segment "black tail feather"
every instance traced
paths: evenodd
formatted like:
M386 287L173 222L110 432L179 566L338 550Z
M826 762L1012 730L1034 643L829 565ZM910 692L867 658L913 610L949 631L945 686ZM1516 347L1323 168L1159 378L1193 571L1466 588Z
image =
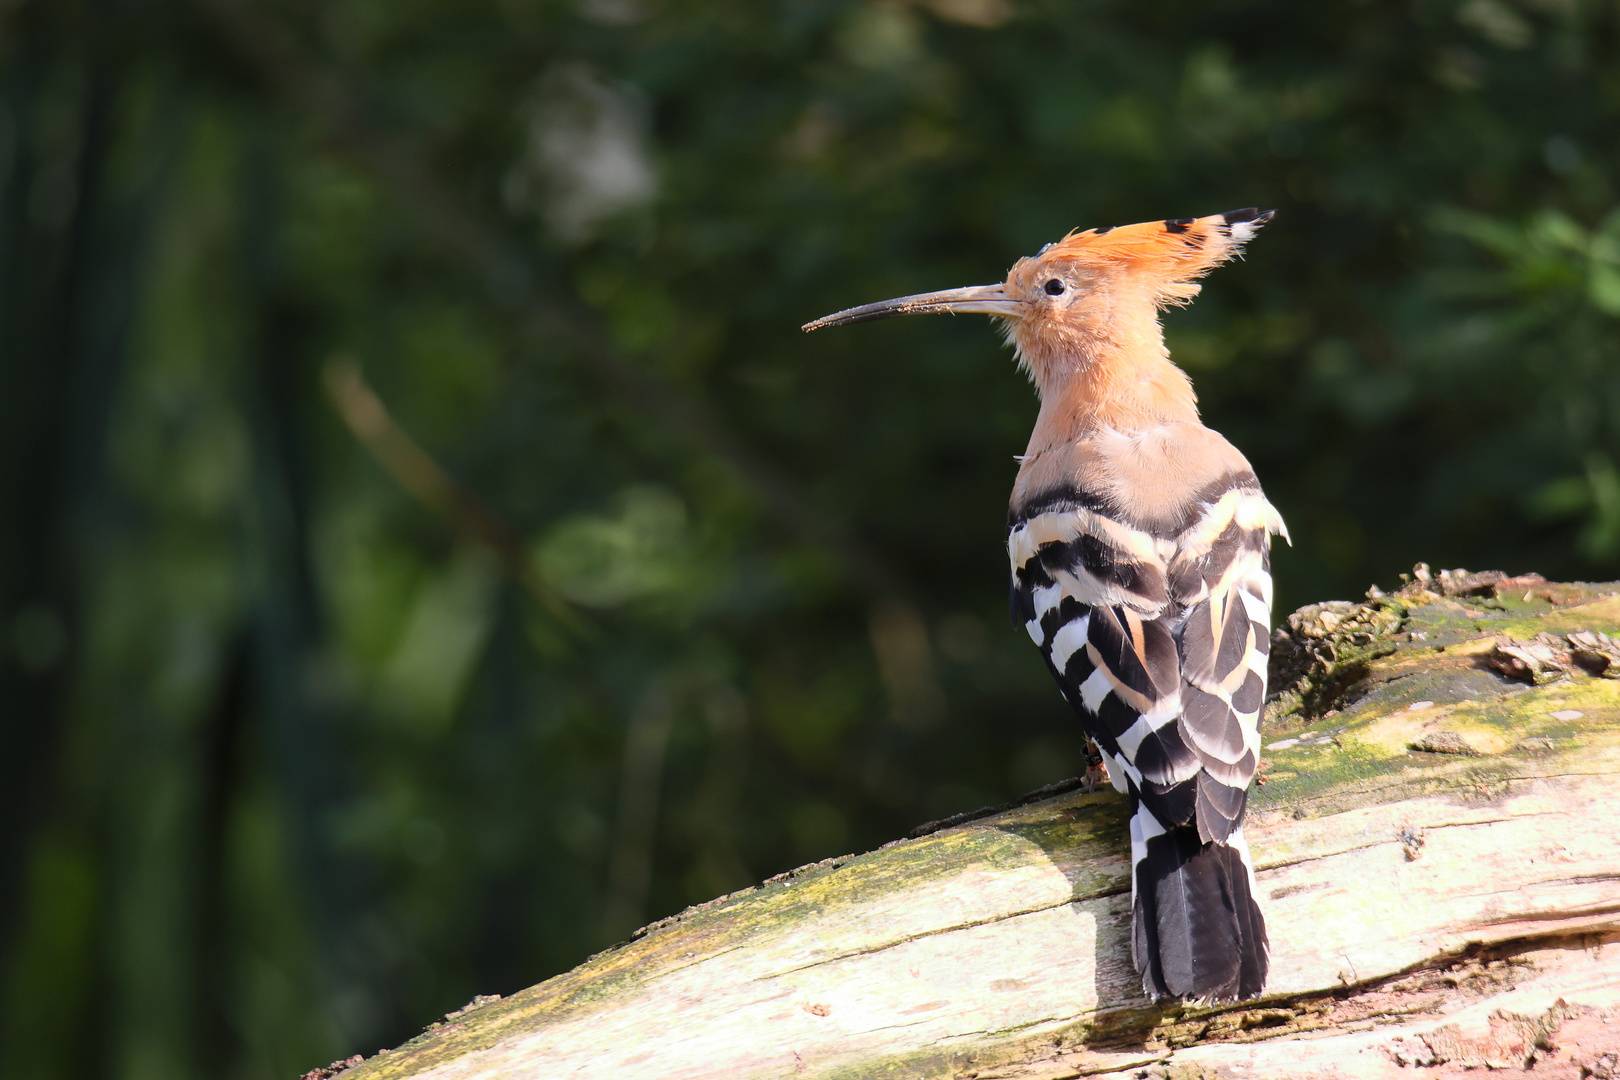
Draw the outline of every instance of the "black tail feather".
M1235 834L1236 845L1200 842L1197 828L1177 827L1146 839L1135 846L1133 956L1148 996L1228 1000L1251 998L1262 992L1269 964L1265 921L1249 885L1251 881L1240 834ZM1132 832L1140 836L1157 828L1150 823L1150 829Z

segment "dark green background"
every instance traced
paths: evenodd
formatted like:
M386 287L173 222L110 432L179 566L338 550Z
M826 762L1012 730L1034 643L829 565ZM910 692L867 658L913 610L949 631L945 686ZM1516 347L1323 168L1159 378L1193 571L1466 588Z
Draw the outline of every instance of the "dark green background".
M1062 3L1051 0L15 0L0 6L0 1070L7 1077L288 1078L333 1058L396 1043L476 993L510 992L565 969L647 921L801 863L883 843L923 820L997 801L1077 771L1077 729L1005 607L1004 503L1036 401L983 319L915 319L802 336L807 318L895 294L998 280L1016 258L1076 227L1276 206L1276 222L1166 325L1211 422L1248 454L1295 537L1276 557L1279 609L1392 584L1414 561L1590 578L1620 573L1620 139L1620 8L1581 0ZM401 427L461 485L460 502L418 502L342 422L322 373L358 368ZM502 563L477 504L513 534Z

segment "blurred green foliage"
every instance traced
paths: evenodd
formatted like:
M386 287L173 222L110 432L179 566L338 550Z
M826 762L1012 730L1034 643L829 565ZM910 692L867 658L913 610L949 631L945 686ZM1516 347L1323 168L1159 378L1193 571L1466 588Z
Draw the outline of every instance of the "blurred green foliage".
M0 1073L20 1077L290 1077L330 1059L395 1043L478 992L510 992L570 966L644 922L806 861L881 844L924 820L1000 800L1077 771L1079 735L1022 634L1006 625L1002 508L1036 403L989 327L976 320L904 320L803 337L808 318L889 295L998 280L1016 258L1076 227L1275 205L1276 223L1166 326L1212 423L1250 456L1295 537L1276 557L1279 609L1388 584L1416 559L1570 577L1615 576L1620 543L1620 8L1593 0L1251 2L991 0L15 0L0 7L0 609ZM388 412L381 415L324 373L353 365Z

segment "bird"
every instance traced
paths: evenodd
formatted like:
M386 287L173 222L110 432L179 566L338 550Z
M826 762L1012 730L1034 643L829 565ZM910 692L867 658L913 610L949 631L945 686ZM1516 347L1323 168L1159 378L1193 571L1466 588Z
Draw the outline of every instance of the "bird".
M805 323L805 332L910 313L976 313L994 316L1039 396L1039 412L1014 482L1007 520L1013 621L1027 630L1131 811L1132 958L1148 998L1224 1002L1261 996L1270 965L1268 936L1243 825L1249 787L1258 767L1270 639L1270 538L1288 533L1242 452L1201 422L1191 379L1169 358L1159 314L1194 299L1203 274L1238 255L1275 212L1249 208L1218 214L1074 231L1014 264L1002 283L905 296L852 308Z

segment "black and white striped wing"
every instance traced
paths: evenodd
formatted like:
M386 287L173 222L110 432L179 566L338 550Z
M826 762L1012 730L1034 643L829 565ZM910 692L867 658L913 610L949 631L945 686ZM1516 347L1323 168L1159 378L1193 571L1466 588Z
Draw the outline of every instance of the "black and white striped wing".
M1177 635L1182 681L1181 735L1200 761L1195 815L1201 841L1226 841L1241 824L1247 791L1258 764L1260 745L1259 723L1266 687L1272 585L1269 567L1269 535L1285 532L1280 518L1255 484L1240 482L1209 503L1196 522L1178 536L1169 574L1171 595L1183 614Z
M1013 613L1040 649L1060 687L1105 756L1116 788L1136 791L1168 825L1188 823L1194 810L1193 792L1186 784L1197 775L1202 761L1180 732L1183 687L1169 575L1174 543L1119 521L1096 499L1072 490L1052 494L1029 505L1013 522L1009 537Z
M1268 968L1267 938L1241 824L1250 780L1256 770L1269 634L1269 534L1283 528L1251 477L1241 476L1206 493L1188 525L1165 537L1121 521L1104 503L1073 490L1049 495L1014 516L1009 538L1014 615L1036 643L1082 723L1105 755L1115 787L1131 797L1133 926L1131 951L1149 997L1244 999L1261 993Z

